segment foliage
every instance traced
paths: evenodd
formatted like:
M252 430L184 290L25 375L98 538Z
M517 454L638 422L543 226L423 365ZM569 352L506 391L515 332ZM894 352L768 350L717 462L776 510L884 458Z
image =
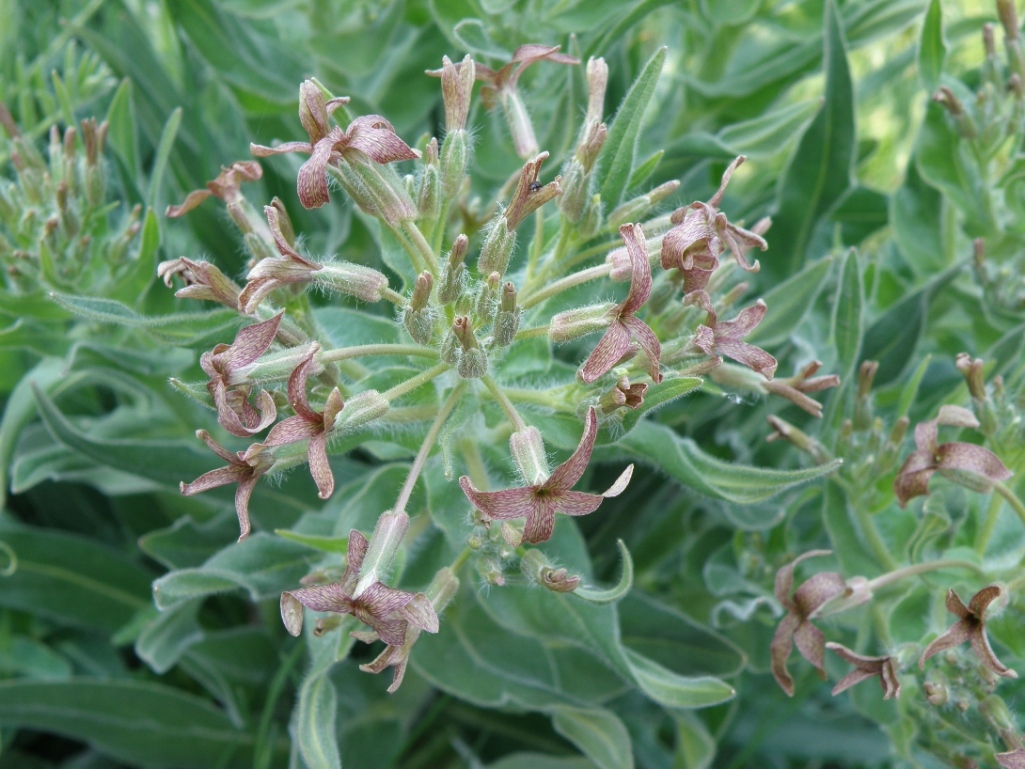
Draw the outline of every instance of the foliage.
M0 767L487 767L938 766L1021 765L1022 604L1025 329L1024 59L1014 7L929 0L827 0L604 4L475 0L408 2L63 2L58 5L0 4L0 261L0 395Z

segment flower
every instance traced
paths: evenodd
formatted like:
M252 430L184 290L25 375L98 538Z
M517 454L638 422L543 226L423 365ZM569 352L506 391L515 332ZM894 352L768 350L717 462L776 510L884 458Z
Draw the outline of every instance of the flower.
M259 180L262 176L262 169L256 161L240 161L234 163L228 168L222 167L221 171L217 178L206 183L206 189L196 190L189 193L182 204L168 206L165 212L165 216L172 218L180 217L193 209L209 197L214 196L222 200L230 206L238 204L242 197L240 190L243 182Z
M331 391L321 412L313 411L307 398L306 385L309 374L318 366L316 358L319 348L314 346L291 375L288 382L288 399L296 414L281 421L272 428L264 443L265 447L270 447L309 440L308 457L311 474L316 482L320 498L327 499L333 494L334 480L327 454L327 440L338 415L345 405L338 387Z
M720 322L707 293L701 288L685 296L684 303L697 305L706 311L707 317L705 323L699 326L692 341L694 345L710 356L726 356L763 375L767 380L771 380L778 364L774 357L760 348L741 341L754 330L764 317L767 307L764 301L760 299L752 306L744 309L733 320Z
M807 393L816 392L840 385L840 377L834 374L814 376L823 364L816 360L808 364L796 375L792 377L775 379L763 383L763 389L787 399L805 411L813 416L821 418L822 414L822 405L807 395Z
M261 389L255 409L248 401L248 383L240 385L238 379L245 381L240 372L263 355L274 340L282 317L280 313L269 320L242 328L231 345L217 344L212 351L203 353L200 358L201 369L210 377L207 388L214 401L218 414L218 422L232 434L241 437L249 437L270 425L276 419L276 410L272 397Z
M647 355L649 362L649 374L656 384L662 379L659 369L661 346L657 337L648 325L633 315L647 301L651 291L652 279L643 232L638 224L627 224L620 227L620 234L626 245L632 268L630 290L624 302L614 307L610 313L613 321L580 370L581 378L585 383L591 383L612 369L631 348L631 340L635 339Z
M825 644L825 648L829 649L846 661L854 665L856 669L849 673L836 684L832 691L834 696L862 681L878 675L884 691L883 699L898 698L900 693L900 683L897 677L897 668L893 656L871 657L858 654L838 643L829 642Z
M342 580L336 583L284 592L281 598L281 613L284 624L292 635L298 636L302 627L302 614L299 604L315 611L351 614L369 627L389 646L401 647L406 643L406 631L410 625L432 633L438 631L438 617L431 603L423 593L412 593L389 588L379 581L373 582L357 593L359 574L370 543L358 530L351 530L348 544L348 563Z
M322 92L312 81L305 81L300 90L300 119L310 138L310 142L287 142L275 148L252 144L250 148L255 156L263 157L294 152L308 153L312 156L301 167L298 175L297 190L302 205L309 209L321 207L330 200L326 177L327 165L343 160L365 166L367 158L376 164L385 164L401 160L419 158L420 154L398 137L391 123L380 115L368 115L355 118L346 129L328 126L328 118L331 112L348 102L347 98L332 99L325 102ZM399 215L399 219L415 217L414 209Z
M545 541L551 537L557 512L575 516L586 515L596 510L605 498L618 496L627 487L633 470L633 465L629 466L606 492L597 494L570 490L582 476L590 459L597 434L597 418L592 406L587 413L583 435L575 452L543 482L496 492L479 491L466 475L460 478L460 484L465 494L487 519L507 520L526 517L526 523L523 534L523 541L534 544Z
M664 235L660 260L664 269L677 268L684 274L684 294L705 288L709 278L719 264L719 258L727 247L743 270L758 271L758 262L749 263L745 255L753 248L767 250L767 244L761 236L771 225L771 220L763 219L750 230L732 224L718 209L734 171L747 159L739 155L724 172L719 189L708 202L697 201L675 211L671 216L671 221L675 226Z
M624 406L631 409L636 409L643 405L643 400L648 388L647 384L642 383L630 384L628 377L621 376L614 387L601 396L598 405L603 414L609 414Z
M280 212L275 206L267 205L264 210L272 236L281 258L269 258L259 261L250 271L247 276L247 283L239 298L239 308L247 314L254 312L262 300L273 290L294 283L308 283L314 280L314 273L323 269L323 265L302 257L286 239L281 229Z
M969 410L955 406L942 406L938 418L917 424L914 433L916 450L910 454L901 467L894 481L894 490L902 508L914 497L928 494L929 479L937 471L954 482L980 492L989 492L993 483L1013 476L993 452L978 445L961 442L938 443L938 425L943 425L974 428L980 425Z
M1019 748L1013 751L996 754L993 756L1000 765L1009 769L1025 769L1025 748Z
M231 452L221 446L205 430L197 430L196 435L207 444L210 449L227 462L227 466L213 470L204 474L191 483L180 483L180 491L184 496L189 496L232 483L238 483L235 500L235 505L240 527L239 541L245 539L251 531L248 508L249 500L258 479L270 469L274 461L272 455L263 453L266 445L258 443L253 444L243 452Z
M210 262L190 260L184 256L177 259L162 262L158 265L157 273L168 288L172 288L172 276L179 275L186 284L174 294L179 298L189 298L215 301L234 310L238 310L239 287Z
M827 550L815 550L803 554L779 570L775 579L775 595L787 612L779 624L770 646L772 672L782 689L791 697L794 693L794 684L787 668L787 660L795 642L801 654L818 669L819 674L824 680L824 635L809 621L821 607L847 590L842 575L834 572L823 572L814 575L799 587L791 596L794 569L801 562L809 558L832 554Z
M990 585L977 592L966 607L953 589L947 590L946 605L948 611L960 618L946 632L934 640L924 651L919 661L919 667L924 668L925 661L940 652L969 641L974 652L984 666L999 675L1017 679L1017 673L1003 665L996 657L986 636L984 615L987 608L1001 593L1001 588L996 585Z

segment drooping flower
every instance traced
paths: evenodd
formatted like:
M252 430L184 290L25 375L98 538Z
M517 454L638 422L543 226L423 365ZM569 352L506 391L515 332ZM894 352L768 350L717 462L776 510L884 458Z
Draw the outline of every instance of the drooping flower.
M940 652L954 647L968 641L976 655L984 666L998 675L1013 678L1018 678L1016 671L1006 667L998 660L989 643L985 630L985 612L988 606L1001 595L1001 588L996 585L990 585L977 592L966 607L953 589L947 590L946 605L948 611L958 617L958 621L926 647L919 661L919 667L924 668L925 661Z
M262 300L271 292L286 285L312 282L314 273L323 269L323 265L301 256L285 237L281 229L280 212L275 206L267 205L264 209L270 231L281 257L260 260L247 274L247 283L239 298L239 308L248 315L254 312Z
M238 300L241 290L233 281L228 278L212 263L204 261L193 261L183 256L177 259L160 262L156 272L168 288L172 288L172 278L176 275L182 278L185 285L175 293L175 297L215 301L234 310L238 310Z
M206 199L212 196L219 198L230 206L238 203L241 199L241 183L259 180L262 176L262 169L256 161L239 161L226 168L222 167L221 171L217 178L207 183L206 188L190 192L182 204L168 206L165 213L167 217L174 218L179 217L192 210Z
M844 660L854 665L855 669L842 678L831 691L834 696L862 681L878 676L884 692L883 700L899 697L901 687L897 674L897 668L893 656L872 657L858 654L838 643L828 642L824 647L834 652Z
M310 142L289 142L273 147L252 144L250 148L255 156L263 157L294 152L309 153L310 157L301 167L298 175L297 190L302 205L308 209L321 207L330 200L326 176L328 165L344 161L364 166L368 161L381 165L403 160L420 158L420 153L407 145L396 133L391 123L381 115L368 115L355 118L346 129L329 126L328 117L332 111L348 102L347 97L325 101L319 88L309 80L301 86L300 103L300 119L310 138ZM377 203L371 204L378 212L396 221L414 218L416 211L410 200L409 211L382 210Z
M241 437L249 437L270 425L276 417L276 409L270 394L263 390L258 394L256 408L248 400L249 383L235 381L240 371L260 358L268 349L276 336L282 317L280 313L269 320L242 328L231 345L217 344L212 351L203 353L200 358L201 369L210 377L207 387L217 410L219 423L232 434Z
M648 325L634 315L648 299L652 285L652 280L646 245L640 225L628 224L620 227L620 234L626 245L632 268L630 289L626 299L611 310L612 322L580 370L581 378L585 383L593 382L612 369L631 348L631 340L635 340L648 356L650 376L656 384L662 379L659 369L661 346L657 337Z
M326 585L309 587L283 593L281 599L281 613L285 626L292 635L298 636L301 631L303 620L300 604L315 611L350 614L373 629L379 638L390 646L402 647L406 641L406 631L410 625L432 633L438 631L438 617L428 598L422 593L412 593L387 587L378 580L357 592L360 573L369 544L365 536L353 529L349 535L347 568L341 581Z
M530 120L517 88L519 77L533 63L544 60L565 64L578 64L579 60L572 56L559 53L559 46L550 47L538 44L525 44L516 49L509 63L496 71L477 62L473 63L476 80L484 83L480 93L486 107L491 110L498 103L507 117L516 151L519 157L526 159L538 152L538 143ZM443 70L427 71L432 75L443 75ZM464 62L454 65L458 70L466 66Z
M936 419L920 423L916 427L914 433L916 450L910 454L898 472L894 482L894 490L902 508L914 497L928 495L928 482L936 471L954 482L976 491L987 492L992 489L993 483L1010 478L1013 474L1007 469L996 455L982 446L961 442L938 443L938 425L976 428L980 425L972 413L966 409L955 406L942 406Z
M822 632L810 622L818 610L831 600L843 594L847 590L843 576L834 572L823 572L813 575L792 594L794 569L805 559L832 554L827 550L816 550L805 553L780 569L775 578L775 595L787 613L778 625L770 646L771 664L773 674L782 689L791 697L794 693L794 684L787 668L787 661L795 642L801 654L818 670L820 676L825 680L824 661L825 640Z
M327 440L337 418L345 405L338 387L332 390L328 396L323 411L314 411L310 405L306 391L308 376L316 370L318 347L314 346L290 376L288 383L288 399L296 414L281 421L272 428L263 445L270 447L309 440L308 456L310 471L317 485L320 498L326 500L334 491L334 480L327 454Z
M708 295L702 288L685 296L684 303L697 305L707 313L706 322L698 327L693 340L694 345L710 356L724 356L743 364L771 380L777 367L777 360L761 348L741 341L755 329L764 317L767 307L764 301L760 299L752 306L744 309L734 319L720 322Z
M219 445L205 430L198 430L196 435L207 444L210 449L227 462L227 466L213 470L204 474L191 483L181 482L179 491L186 496L197 494L217 487L234 483L238 484L235 499L235 505L240 527L239 541L245 539L251 531L248 508L249 499L258 480L272 467L274 460L272 455L264 453L265 445L258 443L253 444L243 452L232 452Z
M754 248L767 249L767 244L762 236L772 223L764 218L750 230L732 224L718 209L734 171L747 159L739 155L724 172L719 189L708 202L697 201L675 211L671 216L671 221L675 226L664 235L660 262L665 269L677 268L684 274L684 295L696 290L704 289L710 276L719 265L719 258L727 248L734 256L739 266L746 271L758 271L758 262L750 263L747 259L747 253Z
M466 475L460 478L460 484L469 500L479 509L487 520L507 520L526 518L522 541L535 544L548 540L553 532L556 512L576 516L586 515L596 510L605 498L618 496L627 487L633 470L633 465L629 466L609 489L601 494L573 491L572 487L580 480L590 459L597 434L597 418L594 407L588 409L583 435L575 452L544 481L531 485L494 492L479 491Z

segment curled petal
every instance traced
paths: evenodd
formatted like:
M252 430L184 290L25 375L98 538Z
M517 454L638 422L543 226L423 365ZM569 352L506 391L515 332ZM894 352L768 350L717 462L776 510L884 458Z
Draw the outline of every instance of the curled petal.
M803 561L811 558L832 555L832 550L813 550L799 556L778 570L775 578L774 593L776 597L785 608L792 610L798 610L790 595L793 588L793 575L796 568Z
M919 667L924 668L925 661L942 651L955 647L963 643L969 639L970 635L968 627L961 622L957 622L949 630L930 643L923 652L919 660Z
M420 158L420 152L409 147L396 133L390 122L378 115L368 115L355 118L346 131L346 147L361 151L379 165L403 160Z
M301 204L308 209L318 208L326 204L330 199L326 177L327 166L335 149L335 145L345 139L341 129L335 128L326 136L315 144L310 157L300 168L297 179L297 189Z
M165 216L172 218L176 218L182 216L195 208L206 199L214 194L208 189L191 191L181 205L169 205L165 212Z
M332 495L334 488L334 480L327 454L327 435L322 429L310 439L308 454L310 470L318 488L318 494L321 499L327 499Z
M313 611L343 613L352 613L351 598L343 591L341 583L333 583L327 585L315 586L287 592L289 595L300 603Z
M793 596L793 601L802 616L810 617L831 600L843 594L847 589L847 584L840 574L833 572L821 572L812 576L796 590Z
M313 146L307 142L288 142L272 147L250 143L250 152L256 157L266 157L297 152L305 154L310 154L313 150Z
M771 667L774 676L780 686L787 695L792 697L794 693L794 682L787 668L787 662L793 647L794 634L802 620L795 615L789 614L783 617L776 630L770 646Z
M825 638L821 631L808 620L804 620L798 626L794 634L794 641L802 656L817 669L820 677L825 677L824 666L824 658Z
M715 347L717 353L747 366L756 372L771 380L777 367L777 360L770 354L756 346L740 341L717 339Z
M973 650L983 665L998 675L1011 678L1017 678L1018 674L1014 670L1009 668L999 661L991 647L986 633L980 628L978 632L972 633L970 637L970 642Z
M636 317L628 317L621 321L645 353L649 361L649 375L656 384L662 381L660 369L661 345L656 335L648 325Z
M621 321L616 320L607 329L581 368L580 373L582 381L589 384L595 381L612 369L630 349L631 332Z
M621 308L620 312L621 316L636 313L649 298L652 286L652 278L645 239L640 225L628 224L620 227L620 234L625 244L631 263L631 283L628 295Z
M953 470L970 473L990 481L1006 480L1013 475L995 454L984 447L973 444L958 442L941 444L936 451L936 466L940 471Z

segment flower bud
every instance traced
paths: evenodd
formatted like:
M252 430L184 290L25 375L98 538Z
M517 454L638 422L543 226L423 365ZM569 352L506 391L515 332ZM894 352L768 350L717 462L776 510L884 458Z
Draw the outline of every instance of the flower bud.
M468 246L468 237L461 233L455 240L449 255L442 277L438 292L438 301L445 305L455 302L461 295L465 276L467 271L464 262Z
M549 471L543 439L538 429L529 425L526 429L515 432L510 436L510 447L512 455L523 478L528 485L535 485L544 483L549 477Z
M344 409L339 416L335 429L340 429L344 433L349 433L362 426L385 415L390 409L390 403L382 394L375 390L367 390L353 396L346 401Z
M437 614L441 613L451 602L458 591L460 581L449 567L444 567L438 571L425 591L426 596Z
M389 511L382 514L378 519L361 566L359 580L353 592L353 598L357 597L375 582L379 581L389 568L408 528L409 516L405 513L394 513Z
M944 705L948 701L949 693L947 688L943 683L935 682L925 682L922 687L926 694L928 702L932 705L938 707Z
M290 592L285 592L281 594L280 605L280 612L283 623L289 633L293 636L297 637L301 634L304 617L304 607Z
M466 131L461 129L447 134L442 148L440 165L441 173L441 187L446 199L452 200L458 195L462 185L470 155L470 142Z
M175 260L159 263L157 270L158 277L162 278L166 286L171 287L173 275L179 275L186 285L174 295L179 298L203 299L217 302L233 309L238 309L238 299L241 289L229 279L213 264L205 261L194 261L182 257Z
M424 156L425 167L420 182L417 204L419 219L436 219L440 211L441 187L440 171L438 161L438 143L436 138L432 138L428 144Z
M608 67L603 57L589 59L586 68L588 87L588 105L585 120L585 125L601 122L603 117L604 101L608 79Z
M460 377L464 379L474 379L479 378L487 374L488 368L488 364L486 352L483 349L477 348L476 349L464 350L460 356L457 366L457 372Z
M644 219L654 207L677 190L681 183L675 179L664 183L644 194L625 202L615 209L609 216L609 225L617 228L624 224Z
M610 312L617 306L611 303L601 303L559 313L552 317L549 329L549 337L553 342L562 343L592 333L606 329L611 323Z
M368 302L375 302L381 299L382 291L388 284L388 278L378 271L365 266L349 262L340 262L332 264L324 264L322 268L312 273L314 282L324 287L350 295Z
M510 282L506 282L503 287L502 297L499 310L496 316L493 328L493 344L498 347L505 347L511 345L514 340L519 328L520 318L520 312L516 305L516 287Z
M503 586L505 582L501 566L497 559L492 556L485 556L477 559L476 564L477 571L484 580L486 584L498 586Z
M509 264L515 244L516 238L515 230L511 229L505 216L499 215L494 220L482 247L478 263L478 273L486 276L496 272L501 276L505 274Z
M563 184L563 193L558 204L560 209L568 220L575 223L582 218L588 194L589 176L584 167L575 157L568 161L563 170L564 179Z
M485 324L490 323L494 316L498 303L498 293L501 277L497 272L493 272L488 276L487 280L480 288L475 305L475 314L481 324Z
M444 55L441 74L443 98L445 107L446 123L446 130L448 134L465 129L469 111L473 84L476 76L475 69L475 63L468 53L457 67Z
M434 313L429 304L430 295L433 284L431 273L424 271L417 279L409 305L403 311L403 323L411 338L418 343L426 345L430 342L434 328Z

